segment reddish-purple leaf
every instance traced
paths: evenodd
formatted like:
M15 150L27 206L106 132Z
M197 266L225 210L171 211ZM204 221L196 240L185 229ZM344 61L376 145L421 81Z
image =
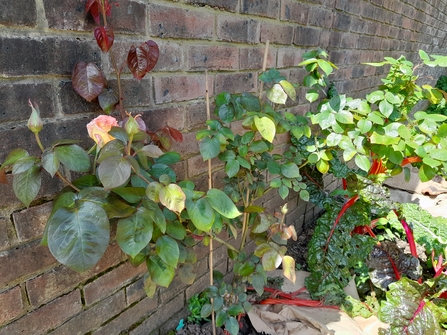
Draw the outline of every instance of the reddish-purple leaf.
M105 78L102 72L94 63L90 63L78 62L75 66L72 75L72 83L74 88L79 95L88 101L90 101L94 99L100 95L105 85Z
M156 130L157 139L163 149L169 151L172 145L172 139L168 130L164 128L161 129L157 131Z
M97 0L88 0L86 4L86 9L85 9L87 14L90 13L97 24L101 23L100 22L100 10L99 1Z
M166 125L167 130L168 130L171 137L177 142L182 142L183 140L183 136L181 132L174 128L167 126Z
M133 46L130 48L127 59L127 64L134 77L140 81L146 74L148 72L153 69L157 62L159 57L159 52L158 45L153 41L149 40L142 44L136 48Z
M94 32L94 36L96 40L98 45L103 52L108 52L111 47L112 47L114 40L114 33L112 28L107 26L103 26L95 28Z

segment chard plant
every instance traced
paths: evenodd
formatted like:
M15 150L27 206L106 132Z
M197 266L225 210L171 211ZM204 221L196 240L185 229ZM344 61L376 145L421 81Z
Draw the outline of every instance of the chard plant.
M396 59L387 57L384 62L367 64L373 66L389 66L389 72L382 85L363 99L355 99L339 94L332 88L325 95L325 88L329 85L328 77L336 67L326 59L327 54L321 50L306 53L301 64L309 73L304 79L304 86L308 87L307 99L311 102L319 101L316 111L308 113L311 123L319 127L312 144L306 139L296 138L294 144L306 148L308 162L313 168L308 189L312 200L327 209L319 220L309 246L308 263L311 274L306 281L306 286L314 298L336 305L344 304L348 310L353 308L351 301L347 300L343 289L356 272L361 277L367 277L382 290L388 290L378 312L379 317L390 324L389 330L382 330L381 334L419 334L431 328L434 334L441 333L446 321L445 284L445 266L443 262L447 249L445 230L447 220L435 219L428 215L422 220L405 206L391 202L382 183L388 177L403 172L409 177L409 164L418 167L420 180L427 181L438 175L445 176L447 165L446 116L438 114L430 114L418 109L420 101L440 102L446 92L428 85L419 86L414 72L420 65L415 66L403 57ZM336 193L334 197L324 197L320 174L332 173L337 177L343 178L344 191ZM381 234L380 228L390 231L389 223L400 233L400 238L406 240L410 248L410 253L406 254L397 247L394 238L392 243L382 236L377 237L373 231ZM420 50L421 63L430 66L447 66L446 57L435 55L431 56ZM426 266L429 275L422 276L420 254L416 249L417 244L423 245L431 259ZM383 226L383 217L395 217Z

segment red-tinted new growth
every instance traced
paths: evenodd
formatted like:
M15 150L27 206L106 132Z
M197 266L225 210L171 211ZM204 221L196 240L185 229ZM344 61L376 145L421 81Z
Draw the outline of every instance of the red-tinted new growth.
M79 95L88 101L91 101L96 98L100 95L105 85L105 78L102 72L94 63L90 63L78 62L75 66L72 75L72 83L74 88Z
M101 0L88 0L86 4L85 10L87 14L90 13L97 24L100 24L101 6ZM111 12L111 7L108 0L103 0L104 8L104 10L107 16L110 16Z
M112 47L114 40L114 33L112 28L107 26L101 26L94 29L94 36L96 40L98 45L103 52L108 52L111 47Z
M157 63L159 56L159 49L157 44L153 40L148 40L136 48L133 46L130 48L127 59L127 64L134 77L139 80L140 80L145 76L147 72L151 71Z

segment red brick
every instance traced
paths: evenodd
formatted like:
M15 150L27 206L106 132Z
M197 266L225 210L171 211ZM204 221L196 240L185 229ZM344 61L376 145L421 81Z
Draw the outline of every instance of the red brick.
M239 60L239 56L238 49L234 47L214 46L199 46L195 45L188 48L188 65L189 69L193 70L202 69L229 70L238 68Z
M74 89L71 81L65 81L61 80L58 84L57 90L57 94L60 98L62 108L61 109L63 114L68 115L90 113L99 113L102 111L100 106L97 101L88 102L77 93Z
M320 30L320 29L308 27L304 27L298 26L296 28L294 40L294 44L300 46L316 46L319 44Z
M201 155L197 155L192 157L187 160L188 170L188 179L190 179L196 176L204 173L208 171L208 161L203 161L203 159ZM223 164L218 158L214 158L213 160L212 158L212 169L214 169L219 166L222 166Z
M93 303L106 297L128 283L134 280L134 278L140 275L146 271L146 266L147 265L143 264L138 267L133 267L130 263L126 262L115 269L101 276L94 281L86 285L83 290L84 292L84 299L87 306Z
M241 0L241 12L246 14L269 17L272 18L278 18L279 14L279 2L275 1L263 0L258 1L248 0Z
M260 48L240 48L239 54L240 62L240 70L260 70L262 69L265 50L265 46ZM267 58L267 62L266 67L268 68L275 67L275 63L276 55L278 51L275 48L269 47Z
M47 247L39 246L38 242L6 251L0 253L0 288L7 286L20 281L36 273L57 263L57 262L50 253Z
M306 4L300 2L300 3L294 0L282 0L281 3L281 14L280 16L281 20L286 20L306 25L308 21L309 11L309 6Z
M122 0L119 2L119 6L112 6L111 17L107 19L109 25L114 28L115 32L120 32L128 34L130 33L137 34L146 34L146 5L137 2L132 0Z
M260 34L261 38L261 42L269 41L273 44L284 44L288 45L292 43L294 34L294 29L291 25L278 24L267 22L263 22L261 25L261 32Z
M357 47L358 39L358 35L350 33L343 33L341 36L341 45L340 43L341 48L352 49L356 48Z
M91 334L94 335L102 335L119 334L123 331L126 331L130 328L135 324L140 322L146 318L154 312L158 307L157 303L157 299L145 298L133 306L122 313L111 321L100 328L96 331ZM164 306L163 308L159 308L160 313L166 313L167 311ZM158 318L155 318L154 322Z
M308 22L310 26L314 26L326 28L331 28L332 26L333 18L334 16L332 11L324 8L318 7L311 7L309 13L309 15Z
M235 12L238 6L238 0L185 0L186 3L197 5L207 5L214 8L215 9L223 9L230 12Z
M45 13L45 17L48 23L48 27L51 29L62 30L78 30L76 31L90 30L93 32L95 25L93 19L90 18L86 19L85 10L85 4L75 0L63 0L55 2L48 0L43 0L43 4Z
M126 287L125 291L126 293L126 302L128 306L132 305L136 302L141 300L146 297L146 293L144 288L145 278L144 276L143 276L135 282Z
M184 295L184 291L188 285L182 281L179 277L180 276L175 276L170 284L168 288L160 287L159 291L160 301L161 305L163 305L170 300L176 296L182 296Z
M0 325L20 315L23 309L22 295L20 286L17 286L9 290L0 293L0 310L2 311L0 314Z
M183 107L179 106L174 106L176 107L156 108L146 111L138 112L141 114L141 118L146 122L147 129L151 131L155 131L160 129L166 126L172 127L178 130L182 130L184 127L184 112Z
M195 129L199 128L202 129L206 127L205 123L207 119L206 104L204 103L193 103L185 106L185 128L189 130ZM212 113L212 107L210 107L210 113Z
M39 335L45 333L49 330L57 327L74 315L80 312L82 308L81 297L80 292L77 290L69 294L59 298L48 304L28 314L14 322L0 329L0 335L23 334L28 334Z
M123 101L125 108L130 107L142 107L149 106L153 105L152 98L152 78L147 74L142 80L136 80L135 78L127 79L121 79L122 91L123 97ZM118 92L118 89L116 80L112 80L114 81L109 81L109 88L114 89L115 92Z
M179 311L185 308L185 303L183 294L176 297L168 303L161 308L158 308L156 312L148 318L137 327L128 334L130 335L145 335L149 334L154 330L162 325L172 316ZM111 333L100 333L105 335L109 335ZM94 335L99 335L95 333L94 333Z
M117 243L114 243L109 246L104 255L94 268L86 272L80 273L75 272L64 266L60 266L29 281L26 284L29 300L31 305L37 307L55 298L62 293L68 292L72 289L88 279L104 271L108 268L116 265L124 259L124 255L121 251Z
M191 132L187 133L182 134L184 138L183 142L174 142L171 150L174 151L178 152L182 157L186 157L195 154L199 153L199 147L198 143L195 138L196 138L196 132Z
M257 73L243 73L227 74L220 74L216 75L215 82L215 94L219 94L221 92L241 93L246 92L256 92L257 88Z
M206 92L204 75L177 76L170 76L156 77L154 78L155 98L155 103L158 104L177 101L185 101L200 98L204 98ZM211 89L213 83L209 83L209 88ZM210 96L214 93L210 92Z
M26 0L18 0L11 2L6 2L1 4L0 13L0 24L7 26L22 26L35 27L37 23L36 21L37 17L37 12L36 3L30 3Z
M8 235L8 225L9 221L8 221L4 218L0 218L0 250L2 250L7 249L11 244Z
M22 242L28 241L42 236L45 226L52 209L52 202L45 204L27 209L17 213L13 213L13 218L19 240Z
M49 334L53 335L83 335L99 328L104 323L118 314L126 308L125 295L122 289L112 296L102 301L88 309L84 310L64 324Z
M281 48L278 50L278 54L277 67L279 68L290 67L294 67L298 65L303 59L302 60L302 55L304 52L303 50L295 48L294 49L290 48Z
M183 54L183 46L172 41L167 42L163 41L157 41L159 48L159 58L155 67L152 71L154 72L161 71L177 71L182 70L185 66L185 60Z
M171 7L154 4L150 4L149 7L150 35L166 38L172 37L175 38L183 38L212 39L213 37L214 16L203 11L191 10L175 7Z
M239 42L255 44L259 43L260 37L260 22L252 19L233 16L224 15L220 15L217 19L217 36L219 40L227 41L232 42Z

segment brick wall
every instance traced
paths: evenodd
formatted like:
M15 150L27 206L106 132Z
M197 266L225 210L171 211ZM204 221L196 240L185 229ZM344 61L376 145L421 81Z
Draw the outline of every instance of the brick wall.
M356 96L363 95L379 82L383 69L363 66L361 62L381 61L383 57L405 55L411 60L416 60L417 50L445 54L446 0L307 0L174 0L118 0L119 7L114 6L111 23L116 30L117 57L122 60L128 47L148 39L154 39L160 46L160 59L155 69L139 83L133 80L127 71L123 77L126 110L141 113L152 130L167 124L183 132L186 141L173 148L182 154L184 160L177 166L180 176L205 183L206 166L198 155L195 132L203 126L206 114L204 100L205 90L204 70L208 70L212 94L227 91L235 92L256 91L258 71L261 67L265 41L270 40L268 67L276 67L292 81L297 82L304 76L304 71L293 67L301 60L302 53L318 46L329 51L330 59L340 68L333 77L340 92ZM78 274L58 264L46 248L38 245L51 207L51 197L62 186L58 181L47 179L38 198L27 210L14 197L11 187L0 183L0 334L130 334L134 335L165 334L186 314L185 304L188 298L208 284L207 247L198 248L197 281L189 287L176 278L170 288L158 290L154 299L146 298L143 288L144 267L133 268L125 260L117 245L112 243L101 261L90 272ZM26 105L29 97L40 105L45 124L41 139L46 143L61 137L86 140L85 126L100 108L97 104L86 102L74 93L70 81L71 70L77 61L94 61L106 68L111 86L116 87L107 57L99 52L91 32L94 26L93 20L84 16L84 0L0 0L0 163L11 149L20 146L36 152L32 134L25 126L31 109ZM297 228L314 215L314 209L292 196L288 200L290 210L288 220L296 223ZM286 105L289 112L302 113L309 109L300 91L298 103ZM218 269L225 272L228 266L224 251L217 250L215 262ZM284 202L278 197L266 198L260 201L269 208L276 208ZM436 79L440 72L420 73Z

